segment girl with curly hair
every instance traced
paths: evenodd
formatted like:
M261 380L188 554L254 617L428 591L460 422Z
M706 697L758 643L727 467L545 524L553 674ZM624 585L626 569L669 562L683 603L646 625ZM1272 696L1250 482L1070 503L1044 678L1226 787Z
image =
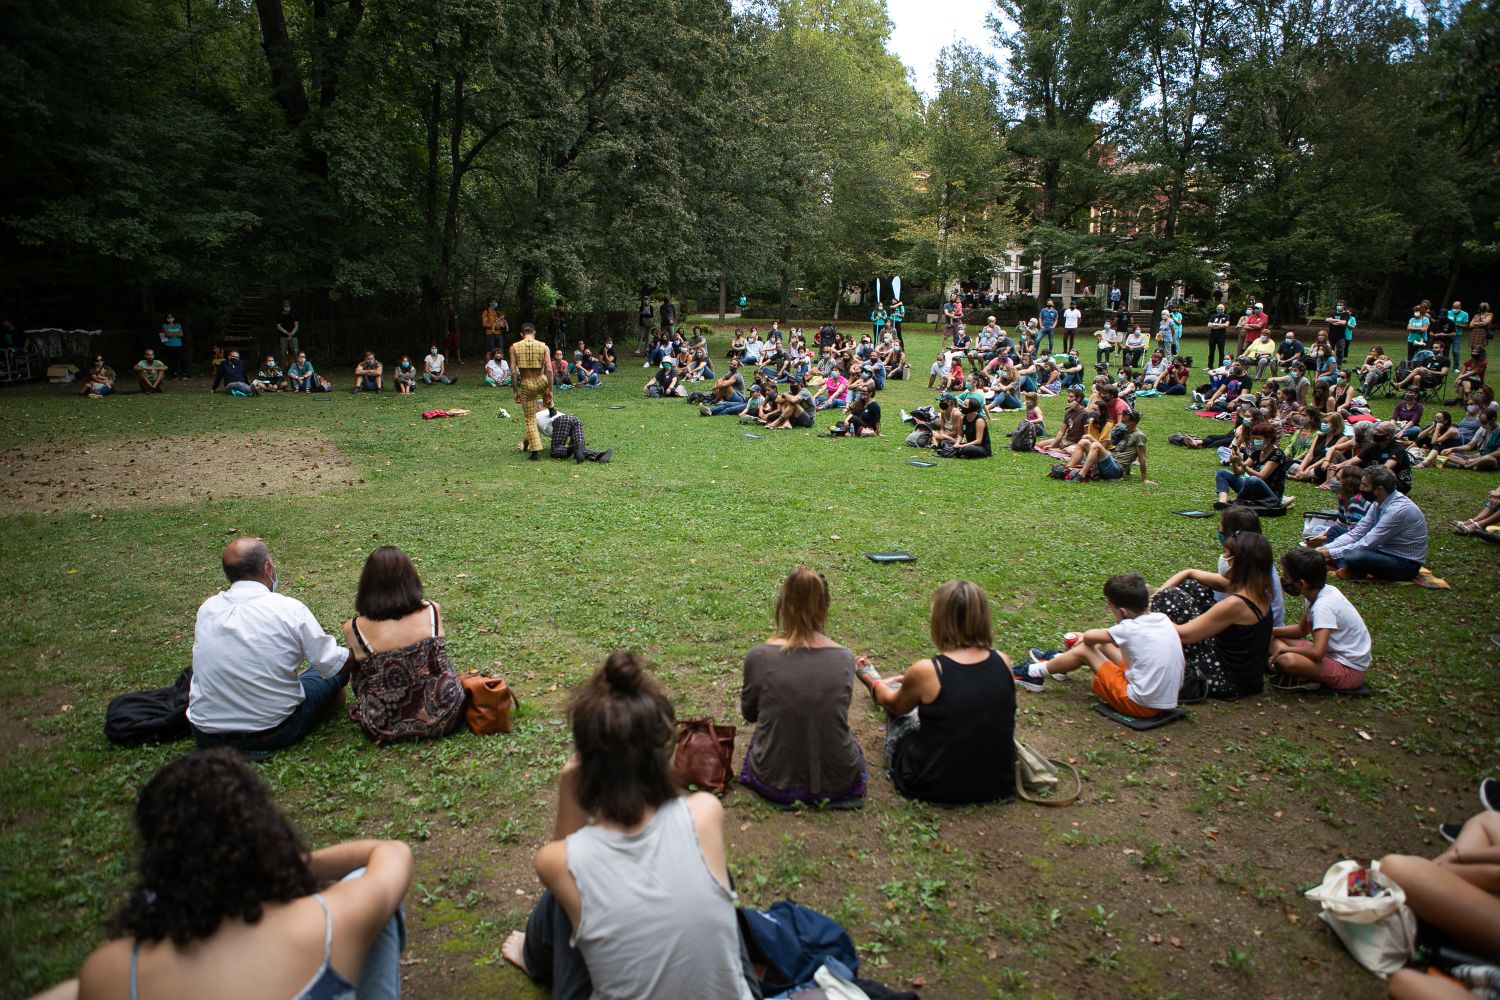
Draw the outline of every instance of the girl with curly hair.
M297 835L273 803L265 785L233 751L222 748L195 752L164 765L143 789L136 805L136 823L142 844L139 882L110 928L120 936L95 950L82 966L79 998L198 996L324 1000L351 997L397 997L399 990L400 904L412 876L412 856L404 842L371 840L348 842L305 853ZM337 883L319 893L318 886L331 881Z

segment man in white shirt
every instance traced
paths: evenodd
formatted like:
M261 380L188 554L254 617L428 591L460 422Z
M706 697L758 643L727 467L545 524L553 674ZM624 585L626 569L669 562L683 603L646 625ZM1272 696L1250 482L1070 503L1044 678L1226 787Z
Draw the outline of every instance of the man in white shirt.
M1074 304L1070 304L1063 314L1064 330L1064 352L1071 351L1074 347L1082 316L1081 310Z
M455 380L446 375L446 360L444 355L440 353L437 345L432 345L427 356L424 360L425 370L422 377L424 382L429 385L436 381L446 384L452 384Z
M222 565L231 587L205 600L197 612L188 717L199 747L228 746L246 753L267 753L291 746L303 738L342 701L348 650L327 634L307 607L298 600L276 593L277 569L264 542L256 538L238 538L222 550ZM305 660L310 668L299 675L298 670Z

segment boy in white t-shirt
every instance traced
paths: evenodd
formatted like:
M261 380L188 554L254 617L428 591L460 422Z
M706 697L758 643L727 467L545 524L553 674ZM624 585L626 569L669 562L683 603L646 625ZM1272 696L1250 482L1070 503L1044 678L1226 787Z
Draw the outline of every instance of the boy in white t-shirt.
M1091 691L1115 711L1138 718L1150 718L1177 706L1185 665L1182 645L1173 622L1164 613L1148 613L1149 598L1146 582L1140 574L1116 574L1104 584L1103 594L1118 623L1109 629L1092 629L1084 633L1079 643L1064 653L1045 653L1033 648L1030 663L1012 667L1016 683L1027 690L1041 691L1048 678L1062 679L1067 673L1086 665L1095 671Z
M1299 546L1286 553L1281 560L1283 592L1304 597L1308 605L1300 623L1274 628L1270 660L1277 676L1271 684L1281 690L1316 690L1320 685L1338 690L1355 690L1363 685L1372 662L1372 639L1360 613L1337 587L1326 584L1327 566L1323 556L1317 550Z

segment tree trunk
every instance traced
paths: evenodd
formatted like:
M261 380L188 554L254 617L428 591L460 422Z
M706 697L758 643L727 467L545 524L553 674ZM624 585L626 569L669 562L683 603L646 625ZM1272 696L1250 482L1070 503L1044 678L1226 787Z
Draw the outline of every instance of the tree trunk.
M1446 310L1448 304L1453 301L1458 284L1461 268L1460 264L1462 243L1456 228L1454 226L1449 259L1449 279L1444 293L1440 301L1434 304L1434 308L1439 311Z
M726 319L727 309L727 283L725 278L721 277L719 280L719 297L718 318L721 323Z
M529 264L525 264L521 267L518 278L517 309L519 323L525 323L530 322L535 324L535 288L539 275L535 267ZM519 325L514 332L519 337Z
M839 318L841 303L843 298L842 294L843 286L841 276L836 279L835 290L835 297L833 307L832 317L836 324Z
M1382 321L1388 320L1391 313L1390 308L1396 274L1392 271L1386 271L1383 276L1372 306L1372 319Z
M779 293L780 297L778 315L779 321L784 324L788 322L789 300L789 282L790 246L783 247L782 262L779 278Z
M455 76L453 83L452 110L449 140L449 174L436 279L438 289L447 290L457 243L457 220L461 189L465 169L461 155L466 109L465 77L461 73Z

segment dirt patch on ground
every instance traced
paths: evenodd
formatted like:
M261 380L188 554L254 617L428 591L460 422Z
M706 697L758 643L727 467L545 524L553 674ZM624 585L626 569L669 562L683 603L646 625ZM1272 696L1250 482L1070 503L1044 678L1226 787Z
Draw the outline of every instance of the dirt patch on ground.
M89 447L55 448L33 445L18 447L0 455L0 511L15 513L53 513L182 504L206 500L273 494L313 494L360 483L352 464L332 443L318 437L260 434L201 434L115 442L90 443Z

